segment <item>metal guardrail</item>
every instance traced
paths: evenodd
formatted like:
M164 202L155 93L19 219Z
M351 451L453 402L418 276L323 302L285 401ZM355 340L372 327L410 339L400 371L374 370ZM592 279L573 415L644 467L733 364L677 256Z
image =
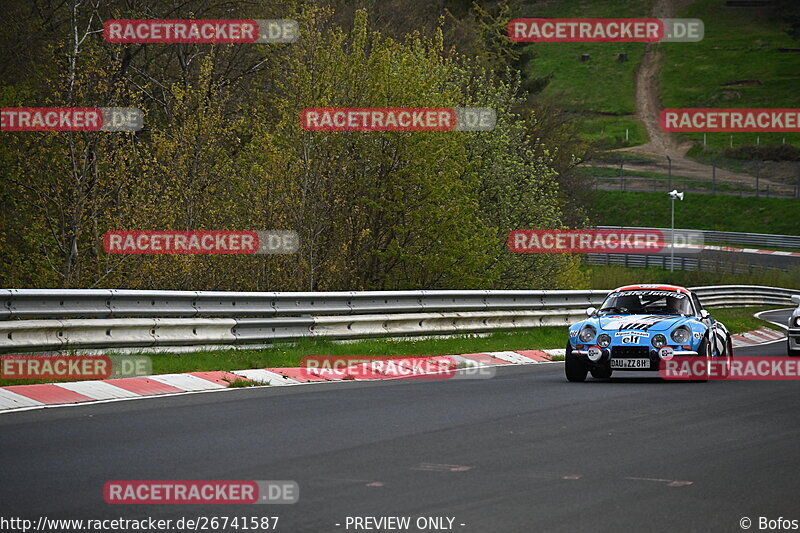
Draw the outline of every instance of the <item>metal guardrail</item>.
M553 325L568 325L584 316L585 307L599 304L609 291L419 291L296 293L255 293L176 291L2 289L0 293L0 305L4 320L0 320L0 353L95 349L141 348L222 345L233 346L314 337L335 339L481 332ZM791 305L790 297L800 291L760 286L721 286L694 288L706 306Z
M794 235L767 234L755 233L729 232L706 230L697 230L677 229L676 227L675 232L689 232L702 234L706 244L727 244L740 245L744 247L755 248L788 248L790 249L795 248L800 249L800 236ZM647 228L623 226L598 226L598 229L655 229L669 234L670 228Z
M785 271L781 267L762 265L754 265L684 256L676 256L672 264L675 270L692 271L703 271L726 272L738 274L744 274L767 271ZM651 268L670 269L671 260L669 255L657 254L613 254L593 253L584 255L584 262L589 265L606 266L621 266L631 268Z
M702 304L706 307L735 307L767 305L772 306L786 305L792 307L796 307L792 301L791 296L800 294L800 290L764 286L746 285L723 285L717 286L693 287L689 289L696 293Z
M135 317L250 317L357 314L378 313L509 310L514 309L537 309L581 305L600 295L605 295L606 291L579 291L561 290L533 291L517 290L409 291L311 292L229 292L203 291L158 291L101 289L0 289L0 319L89 317L100 318Z

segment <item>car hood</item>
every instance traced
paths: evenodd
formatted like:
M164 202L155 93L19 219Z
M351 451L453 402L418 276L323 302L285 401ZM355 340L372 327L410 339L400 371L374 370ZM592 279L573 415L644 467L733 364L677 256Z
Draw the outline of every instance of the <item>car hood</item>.
M599 327L603 330L612 330L616 331L627 330L656 331L664 331L669 330L681 323L685 322L688 317L677 315L607 315L609 316L598 317Z

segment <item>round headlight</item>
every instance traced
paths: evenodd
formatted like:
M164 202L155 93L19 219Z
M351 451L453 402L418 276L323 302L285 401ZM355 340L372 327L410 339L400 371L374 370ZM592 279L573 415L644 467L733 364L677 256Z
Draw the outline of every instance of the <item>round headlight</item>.
M662 348L666 343L666 338L665 336L661 334L657 334L652 338L651 342L654 347L658 349Z
M596 331L594 327L587 325L580 330L578 337L581 341L587 343L593 339L596 335Z
M611 341L611 337L609 335L605 334L600 334L597 339L597 343L601 348L605 348L609 345Z
M687 342L691 337L691 333L687 327L681 326L672 331L671 337L674 342L678 344L683 344Z

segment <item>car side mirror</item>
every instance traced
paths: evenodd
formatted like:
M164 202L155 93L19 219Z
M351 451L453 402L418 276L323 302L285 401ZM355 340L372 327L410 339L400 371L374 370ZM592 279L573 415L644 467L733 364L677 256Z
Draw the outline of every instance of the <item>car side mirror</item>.
M591 306L586 309L586 313L588 317L590 317L594 316L597 311L597 310L595 307Z
M709 318L710 314L707 310L703 309L700 312L700 317L703 319Z
M792 295L791 297L791 301L796 304L800 305L800 295Z

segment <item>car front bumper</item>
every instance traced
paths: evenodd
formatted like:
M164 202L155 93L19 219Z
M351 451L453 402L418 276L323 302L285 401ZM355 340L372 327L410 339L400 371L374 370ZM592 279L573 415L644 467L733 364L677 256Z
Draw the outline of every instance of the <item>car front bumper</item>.
M610 348L604 348L600 359L596 361L591 361L588 357L588 350L573 349L572 354L576 355L578 359L590 368L598 368L607 366L611 357L611 352ZM650 368L614 368L615 371L658 371L662 360L659 356L657 350L651 349L648 354L650 361ZM671 357L690 356L699 356L698 352L687 350L674 350ZM617 359L627 359L625 358L614 358Z
M800 328L789 328L787 333L788 343L788 349L795 351L800 351Z

